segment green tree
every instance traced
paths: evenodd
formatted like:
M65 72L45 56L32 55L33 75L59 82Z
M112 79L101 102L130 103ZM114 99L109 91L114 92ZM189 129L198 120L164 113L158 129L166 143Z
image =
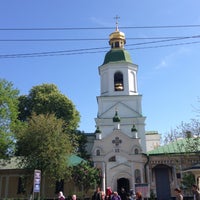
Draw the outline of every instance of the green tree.
M18 98L19 90L15 89L14 88L12 83L7 81L4 79L0 79L0 158L4 159L9 157L9 156L13 154L14 150L14 130L18 127L19 123L17 119L18 113Z
M87 137L85 133L78 130L74 131L72 134L71 133L69 137L73 147L74 147L73 149L73 153L76 154L82 158L88 160L90 157L86 150Z
M183 174L183 176L181 182L182 186L181 187L182 189L190 191L191 189L191 187L194 183L195 185L195 178L194 174L188 172L188 173Z
M150 200L155 200L156 198L156 196L153 190L151 188L150 193Z
M56 118L54 114L45 114L47 115L42 114L38 115L34 114L28 119L28 121L21 131L17 134L18 138L18 155L23 155L21 162L21 164L23 167L31 170L38 169L42 171L42 174L48 174L52 179L58 180L64 178L67 172L67 157L71 154L72 148L68 135L64 133L64 120Z
M94 188L94 186L99 185L100 185L101 177L101 171L97 168L93 167L89 162L82 162L78 165L73 167L72 172L72 178L73 180L79 188L79 189L83 189L87 194L87 192L90 188Z
M20 120L25 121L33 114L31 113L42 114L46 114L51 113L55 114L56 117L59 118L63 119L65 122L66 127L65 127L67 132L70 132L77 129L78 125L80 121L80 117L79 113L75 108L71 100L68 99L65 95L61 94L57 87L53 84L41 84L43 85L39 85L32 88L27 96L24 95L19 97L19 113L20 111L19 118Z
M198 152L200 151L200 123L198 119L191 119L190 122L187 123L183 122L168 134L166 135L164 140L166 144L174 141L179 141L177 140L183 139L184 143L180 143L180 144L178 147L179 151L182 152L184 151L185 153Z

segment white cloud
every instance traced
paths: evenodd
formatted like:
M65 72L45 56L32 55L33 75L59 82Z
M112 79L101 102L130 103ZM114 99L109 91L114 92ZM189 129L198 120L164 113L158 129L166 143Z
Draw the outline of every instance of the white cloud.
M164 60L160 60L162 61L154 68L157 70L164 68L168 67L167 66L167 64L166 60L162 59ZM166 59L166 58L165 57L165 59Z
M191 50L190 48L182 47L178 49L176 49L178 50L171 53L172 54L167 55L163 58L162 58L160 62L155 68L155 70L158 70L171 67L175 65L174 64L177 60L182 59L183 59L183 56L187 55Z

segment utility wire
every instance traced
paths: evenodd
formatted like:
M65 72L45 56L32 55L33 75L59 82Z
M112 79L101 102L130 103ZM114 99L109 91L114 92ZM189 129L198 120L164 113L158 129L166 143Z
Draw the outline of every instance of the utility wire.
M149 42L137 43L126 45L127 46L131 46L144 45L148 44L155 43L167 42L177 40L187 39L196 38L200 38L200 35L196 35L194 36L180 37L164 40L151 41ZM34 55L42 54L46 54L61 53L66 52L81 51L88 51L100 49L107 49L110 47L98 47L100 48L95 48L79 49L72 50L56 51L47 52L31 53L32 54L36 54ZM8 56L15 56L15 54L9 54ZM26 56L24 55L29 55L29 53L25 54L19 54L23 56L23 55ZM1 55L3 56L7 56L8 55Z
M100 47L98 48L89 48L70 50L56 51L42 52L30 53L18 54L14 54L0 55L0 58L11 58L28 57L39 57L44 56L63 55L69 55L78 54L91 53L97 53L102 50L104 49L108 49L108 47ZM196 35L192 36L179 38L176 38L164 40L152 41L148 42L138 43L127 45L125 45L129 47L131 46L135 46L151 44L156 43L166 42L178 40L189 39L193 39L200 38L200 35ZM171 46L189 44L200 43L198 42L190 42L186 43L172 44L156 46L145 47L133 48L134 49L141 49L154 48ZM95 50L99 50L100 51L97 51Z
M139 43L126 45L126 46L141 45L149 44L154 43L166 42L178 40L189 39L193 39L200 38L200 35L196 35L194 36L190 36L179 38L175 38L163 40L154 41Z
M26 56L37 55L35 56L40 55L55 54L67 53L72 52L70 53L75 52L88 51L102 49L108 49L108 47L101 47L99 48L80 49L70 50L56 51L42 52L32 53L16 54L0 55L0 59L2 57L9 57L22 56Z
M107 38L59 38L49 38L47 39L39 38L37 39L0 39L0 42L55 42L72 41L106 41L109 39ZM170 37L140 37L126 38L126 40L150 40L167 39L184 39L193 37L195 36L170 36L172 37L168 36Z
M82 51L82 52L78 50L68 50L66 51L61 51L53 53L47 52L36 53L22 54L14 54L4 55L0 55L0 59L11 58L18 58L35 57L54 56L73 55L82 54L86 54L108 52L104 50L94 51ZM151 46L141 47L131 48L125 49L128 50L138 50L142 49L159 48L164 47L177 46L186 45L195 44L199 44L200 42L200 41L198 42L193 42L179 43L163 45Z
M144 49L155 48L166 47L177 46L186 45L195 44L199 44L200 42L200 41L198 42L191 42L179 43L162 45L152 46L142 47L130 48L126 50L135 50Z
M59 27L50 27L44 28L38 27L36 28L0 28L0 31L56 31L73 30L96 30L115 29L115 27ZM200 25L198 24L190 25L165 25L149 26L131 26L125 27L125 26L120 27L120 29L152 29L169 28L196 28L200 27Z

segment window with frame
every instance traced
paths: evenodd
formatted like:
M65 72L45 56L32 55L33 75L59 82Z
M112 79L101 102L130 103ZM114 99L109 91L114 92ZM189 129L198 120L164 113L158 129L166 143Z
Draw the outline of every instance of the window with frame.
M100 156L100 149L97 149L96 152L96 156Z
M114 75L114 90L117 91L123 91L124 90L123 75L121 72L116 72Z
M139 169L136 169L135 172L135 183L141 183L141 173Z
M136 155L140 153L139 152L138 148L135 148L134 152Z
M116 158L117 157L113 156L111 157L110 157L108 161L111 162L116 162Z

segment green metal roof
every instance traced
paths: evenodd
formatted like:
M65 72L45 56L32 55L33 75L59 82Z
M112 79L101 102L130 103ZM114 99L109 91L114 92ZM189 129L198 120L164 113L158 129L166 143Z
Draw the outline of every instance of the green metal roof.
M162 154L179 153L199 152L200 150L200 138L191 138L189 139L179 139L166 145L162 146L160 146L154 149L146 153L149 155Z
M103 65L106 64L110 62L114 62L123 61L132 63L132 60L130 55L129 52L124 49L120 48L116 49L112 49L108 52L107 53L105 56L104 60Z
M0 170L5 169L22 169L22 167L20 168L18 164L19 164L19 163L22 158L20 157L12 157L11 159L7 161L2 159L0 159ZM74 154L71 154L67 159L67 165L70 166L75 166L81 163L82 162L86 162L85 160L78 156Z
M72 154L68 159L68 165L71 166L75 166L81 163L82 162L87 162L85 160L78 156L74 154Z

